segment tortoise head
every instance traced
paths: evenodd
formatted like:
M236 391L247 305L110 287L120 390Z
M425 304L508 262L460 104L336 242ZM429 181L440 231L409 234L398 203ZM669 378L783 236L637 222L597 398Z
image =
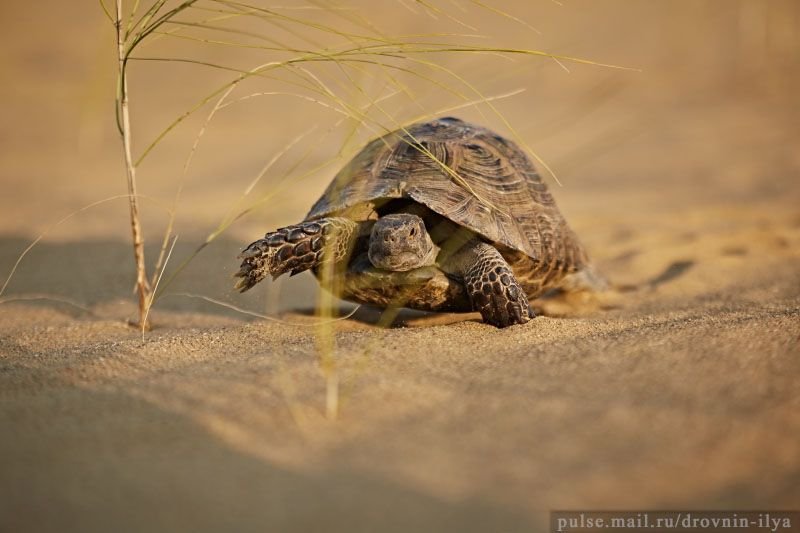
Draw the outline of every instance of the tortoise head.
M422 219L417 215L400 213L386 215L378 219L373 228L370 236L368 256L370 261L376 268L394 271L407 271L421 267L435 264L436 257L440 249L433 242Z

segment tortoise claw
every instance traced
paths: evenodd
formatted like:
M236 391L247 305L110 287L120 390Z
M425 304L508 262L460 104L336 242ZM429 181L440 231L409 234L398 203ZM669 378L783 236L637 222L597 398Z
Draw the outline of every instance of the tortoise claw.
M251 288L265 277L266 273L265 262L254 257L250 257L243 260L239 270L232 277L239 278L235 284L234 289L240 292L245 292Z

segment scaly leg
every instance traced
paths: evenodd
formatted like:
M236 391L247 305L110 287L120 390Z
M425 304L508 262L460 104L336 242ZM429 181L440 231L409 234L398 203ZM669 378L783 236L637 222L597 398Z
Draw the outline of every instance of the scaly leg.
M447 268L462 276L474 310L480 312L485 322L501 328L516 324L524 324L534 317L525 292L520 286L507 262L496 248L486 243L475 240L466 244L449 259Z
M240 278L234 288L243 293L270 274L274 279L287 272L294 275L314 267L327 260L337 262L348 258L354 241L358 234L358 223L346 218L338 217L331 217L310 221L306 221L268 233L261 239L250 244L239 256L242 260L241 268L234 276Z

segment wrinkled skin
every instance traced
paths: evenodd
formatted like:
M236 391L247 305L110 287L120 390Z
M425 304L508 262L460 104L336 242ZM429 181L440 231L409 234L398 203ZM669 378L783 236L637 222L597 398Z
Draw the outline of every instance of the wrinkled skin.
M403 272L418 268L435 264L439 249L433 242L426 229L424 222L418 215L402 213L386 215L376 221L370 235L368 257L373 266L380 269Z

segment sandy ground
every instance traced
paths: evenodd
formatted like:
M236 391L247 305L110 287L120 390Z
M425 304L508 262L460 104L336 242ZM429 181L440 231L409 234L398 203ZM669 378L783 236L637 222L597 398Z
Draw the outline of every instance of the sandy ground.
M124 193L119 147L110 115L114 65L110 30L97 7L1 5L0 15L11 24L1 46L3 121L0 125L0 272L7 273L31 240L49 230L20 264L0 303L0 531L543 531L550 509L791 508L800 500L800 100L800 9L792 2L586 2L522 4L513 12L535 23L542 36L506 20L484 22L513 43L642 68L640 73L571 65L569 75L551 61L530 59L509 68L490 57L475 65L459 59L462 72L477 72L488 95L525 87L527 92L496 104L554 169L565 186L552 186L560 207L619 292L594 311L573 312L551 301L531 324L500 331L479 322L474 316L404 314L388 329L375 327L378 313L364 309L333 325L312 316L318 290L311 275L301 275L241 296L230 291L237 250L269 228L299 220L341 162L278 194L211 244L178 276L153 311L154 329L144 337L124 323L133 314L132 263L124 205L110 200L47 230L63 216L100 199ZM290 105L233 112L208 131L181 198L176 230L180 235L167 275L204 240L266 160L317 120L322 127L304 142L328 155L311 154L311 167L338 149L335 141L314 138L335 120L313 105ZM140 68L132 82L136 134L148 139L199 94L181 66ZM169 204L199 121L181 130L140 169L142 193ZM325 386L318 355L332 345L341 382L339 420L325 418ZM143 204L150 262L156 254L165 217L155 202ZM439 21L393 4L387 18L406 28L436 28ZM256 319L182 293L201 295L269 315L271 320ZM507 132L498 118L466 109L458 114ZM261 194L268 192L292 164L289 157L268 175ZM422 94L430 110L449 105L447 97Z

